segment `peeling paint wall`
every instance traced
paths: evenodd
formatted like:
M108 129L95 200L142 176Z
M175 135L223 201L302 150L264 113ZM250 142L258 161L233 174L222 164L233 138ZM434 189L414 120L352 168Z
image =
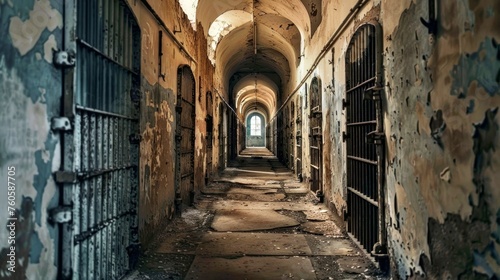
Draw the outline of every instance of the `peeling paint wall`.
M62 32L63 24L62 17L63 1L50 0L30 1L0 1L0 128L0 180L2 185L0 197L0 205L5 208L0 211L0 221L2 225L0 231L0 279L55 279L57 274L57 251L58 235L57 228L48 223L48 210L58 206L58 190L51 174L58 170L61 164L61 156L60 135L51 131L50 126L51 118L59 116L61 92L62 94L61 71L52 65L52 52L62 47ZM8 243L9 232L6 227L9 216L7 209L8 167L15 167L15 184L16 198L15 202L16 232L15 244ZM8 270L10 245L15 245L16 259L14 272Z
M328 48L328 53L323 56L305 83L309 84L314 75L323 80L323 147L324 151L323 174L326 201L341 217L347 205L345 150L342 136L346 123L342 102L345 95L345 55L349 41L358 26L373 19L382 25L384 84L382 108L386 149L384 183L389 256L392 264L392 273L395 277L440 279L444 277L486 278L499 277L500 265L499 251L500 246L499 219L500 192L498 188L500 163L498 130L499 124L498 108L500 101L500 3L496 1L437 1L437 34L431 34L428 27L429 1L409 1L384 0L367 2L348 22L331 45L326 44L356 2L330 1L323 4L323 20L305 49L306 55L298 69L298 80L302 79L322 49ZM304 97L302 132L304 139L303 151L304 179L310 177L308 127L309 97L303 86L297 94Z
M197 32L193 30L189 21L182 11L176 0L169 1L129 1L140 25L142 40L141 51L142 63L141 67L142 71L141 131L140 184L139 226L141 243L148 245L155 233L171 219L175 213L175 181L176 149L175 143L177 90L177 70L179 66L188 65L195 76L196 89L195 152L194 164L195 192L205 185L206 159L206 92L214 88L212 84L214 71L207 55L207 43L201 26Z
M432 278L444 276L459 277L500 276L498 252L499 245L497 219L500 198L498 188L500 163L497 148L499 142L497 113L500 102L500 49L499 45L500 3L496 1L441 1L437 10L437 35L431 34L421 21L429 18L428 1L417 2L405 1L404 9L398 18L389 12L383 13L383 21L391 22L384 31L385 37L386 113L385 126L387 141L387 201L389 216L390 245L396 267L400 276L419 276ZM383 11L387 11L394 1L382 3Z

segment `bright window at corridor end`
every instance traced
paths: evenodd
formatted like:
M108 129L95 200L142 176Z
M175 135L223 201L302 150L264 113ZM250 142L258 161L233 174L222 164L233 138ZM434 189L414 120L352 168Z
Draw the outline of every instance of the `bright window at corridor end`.
M251 136L261 136L261 119L257 116L253 116L251 119L250 124L251 132Z

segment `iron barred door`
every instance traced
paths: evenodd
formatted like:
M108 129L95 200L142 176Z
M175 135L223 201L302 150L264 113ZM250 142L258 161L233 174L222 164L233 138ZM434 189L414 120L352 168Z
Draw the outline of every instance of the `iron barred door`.
M319 79L315 77L312 80L310 88L310 99L311 97L310 106L310 140L311 172L311 176L312 182L311 189L313 192L317 192L321 190L322 186L322 130L321 91L321 87Z
M183 66L178 69L178 73L177 112L177 126L176 130L177 156L176 164L177 164L176 180L177 188L177 197L180 198L183 204L189 205L193 202L192 197L194 190L194 158L195 136L195 99L196 89L194 76L191 70L188 66Z
M377 92L378 73L377 64L377 37L375 25L365 24L358 29L351 40L346 56L346 99L344 103L347 109L346 120L347 130L344 136L346 142L347 156L347 189L348 215L347 220L348 232L370 253L379 239L379 179L382 161L382 153L377 153L377 149L375 137L382 131L378 112L380 100L374 97Z
M213 151L213 102L212 93L213 92L209 91L206 94L206 108L207 112L206 121L206 143L207 147L206 164L206 179L210 178L212 174Z
M60 261L60 278L83 279L117 279L123 276L131 267L134 257L128 254L138 247L138 228L137 221L139 140L138 133L138 93L140 82L140 29L127 4L121 0L79 0L66 2L65 12L68 47L76 49L76 60L75 67L65 71L64 113L72 125L71 131L64 135L64 170L56 173L56 181L64 184L63 197L64 205L62 210L71 208L71 221L63 228ZM74 18L76 12L76 25Z

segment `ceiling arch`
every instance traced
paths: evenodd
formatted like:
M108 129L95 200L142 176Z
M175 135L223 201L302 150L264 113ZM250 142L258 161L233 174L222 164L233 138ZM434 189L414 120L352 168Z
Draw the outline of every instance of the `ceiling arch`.
M290 70L295 69L297 58L295 55L295 50L287 40L277 32L262 24L256 24L257 34L257 54L255 54L254 45L254 25L250 22L234 29L219 42L216 52L216 64L224 67L222 74L226 79L226 83L233 74L238 71L251 72L274 72L278 74L283 82L287 82L290 77ZM235 44L235 42L245 42L245 44Z
M289 19L296 26L297 26L303 38L310 38L311 22L308 10L300 0L289 0L285 1L273 0L222 0L218 1L208 0L199 0L196 11L196 20L201 23L204 28L206 37L211 25L219 16L230 10L243 10L257 17L269 14L277 15Z

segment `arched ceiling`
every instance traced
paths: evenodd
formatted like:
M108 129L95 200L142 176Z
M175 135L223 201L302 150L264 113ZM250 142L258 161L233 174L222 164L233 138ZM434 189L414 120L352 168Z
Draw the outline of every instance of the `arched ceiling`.
M201 23L209 44L209 57L222 76L225 88L230 90L230 99L242 118L257 104L260 110L268 115L275 113L279 96L285 87L289 87L302 55L302 48L309 40L321 21L321 0L179 0L185 2L184 6L192 7L196 5L196 15L195 22ZM254 85L257 79L257 87Z
M242 117L246 116L251 111L255 109L256 105L260 108L260 111L265 112L266 117L274 114L276 109L277 96L277 92L279 92L279 88L273 80L264 75L256 75L250 74L241 78L234 87L234 91L236 95L235 101L236 105L237 113Z

